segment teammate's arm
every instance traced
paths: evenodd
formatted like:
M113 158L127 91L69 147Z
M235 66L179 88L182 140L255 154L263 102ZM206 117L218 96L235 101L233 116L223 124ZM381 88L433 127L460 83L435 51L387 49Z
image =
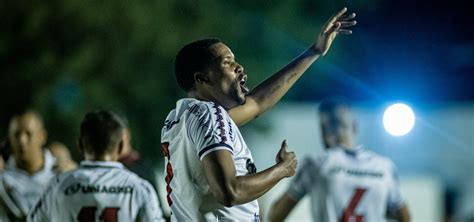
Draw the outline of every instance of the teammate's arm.
M236 171L231 153L226 150L216 150L204 156L202 160L206 178L209 184L211 192L220 203L228 207L245 203L256 199L261 196L273 187L278 182L283 178L292 176L295 174L297 162L295 154L287 151L286 141L284 141L281 148L276 157L277 163L271 167L261 172L250 175L240 176L236 176Z
M410 220L409 210L405 201L403 201L399 184L399 179L397 170L396 166L392 163L391 164L391 168L392 174L391 181L389 185L389 193L387 214L387 218L396 220L397 221L405 222L409 222Z
M322 55L326 54L338 34L352 34L350 30L344 29L355 25L356 21L349 21L355 17L354 13L345 16L347 8L343 8L342 10L328 20L328 21L322 28L317 41L310 47L287 65L260 84L247 95L245 104L234 108L228 111L229 114L236 124L240 126L255 118L275 105L287 92L309 67L315 61Z
M395 212L388 213L387 216L390 220L391 219L402 222L409 222L410 220L410 216L408 208L406 205L402 205L399 209L394 211Z
M279 222L284 220L290 213L294 208L297 205L298 201L294 199L287 193L286 193L278 199L272 206L269 213L268 217L268 221L271 222Z

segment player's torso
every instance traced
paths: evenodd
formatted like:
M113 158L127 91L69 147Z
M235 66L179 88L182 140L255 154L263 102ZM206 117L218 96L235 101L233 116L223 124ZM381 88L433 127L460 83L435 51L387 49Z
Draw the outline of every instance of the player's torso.
M46 186L47 181L52 178L53 174L52 174L46 178L42 178L38 180L40 178L34 178L26 175L26 174L13 171L6 171L2 176L2 185L6 192L6 198L10 198L16 206L26 213L32 208L42 193Z
M57 196L55 202L56 206L51 208L56 221L131 221L137 217L139 206L136 195L137 190L136 179L132 174L123 169L97 167L81 167L81 168L66 177L56 189Z
M206 213L220 211L217 209L224 209L221 213L223 218L236 217L232 212L228 212L225 207L218 203L210 192L204 173L199 155L196 151L194 142L190 137L188 127L190 115L200 115L200 112L206 112L197 105L198 100L185 100L174 110L170 113L176 112L176 115L170 115L166 121L162 138L165 159L167 180L168 201L175 217L182 218L191 218L194 220L205 220L204 216ZM214 105L210 105L209 109L215 113L219 112L220 117L217 120L222 128L221 134L225 134L226 139L225 143L231 144L235 166L238 175L245 175L256 170L251 154L239 130L235 124L230 118L225 110ZM243 215L255 213L248 210L248 206L252 206L258 213L258 205L256 201L250 203L241 209L238 207L233 207L234 212L241 210Z
M325 216L328 221L350 221L362 218L366 221L379 221L384 218L387 207L387 201L390 183L390 164L382 158L367 151L359 150L359 152L348 152L341 149L333 152L329 152L328 157L320 169L320 182L318 191L312 194L314 199L317 199Z
M44 165L42 169L32 175L22 170L17 168L13 157L10 158L7 163L7 167L1 176L1 185L0 192L2 192L2 198L5 203L10 203L3 207L15 208L22 212L23 215L26 215L40 197L49 182L55 175L52 169L54 164L54 159L48 151L44 151Z

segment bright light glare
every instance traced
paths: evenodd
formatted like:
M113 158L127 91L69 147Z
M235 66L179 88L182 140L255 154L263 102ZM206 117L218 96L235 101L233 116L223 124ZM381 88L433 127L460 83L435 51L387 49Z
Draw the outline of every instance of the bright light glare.
M397 103L390 106L385 110L383 118L383 123L385 128L388 133L394 136L402 136L410 132L414 125L415 121L415 115L412 109L408 106L401 103Z

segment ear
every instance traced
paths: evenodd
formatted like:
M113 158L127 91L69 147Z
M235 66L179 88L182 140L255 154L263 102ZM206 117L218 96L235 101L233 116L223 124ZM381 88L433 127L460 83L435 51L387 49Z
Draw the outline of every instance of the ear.
M196 83L203 84L209 82L209 80L206 73L200 72L196 72L194 75L194 80Z
M43 129L42 132L42 138L41 138L42 140L41 147L45 147L44 146L46 143L48 138L48 134L46 130Z
M119 157L123 154L124 150L124 141L125 140L121 139L118 145L117 149L117 153Z

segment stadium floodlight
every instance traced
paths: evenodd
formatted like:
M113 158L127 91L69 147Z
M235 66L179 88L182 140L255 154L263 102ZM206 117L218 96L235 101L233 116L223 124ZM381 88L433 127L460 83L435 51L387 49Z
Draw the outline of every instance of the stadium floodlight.
M410 132L414 126L415 122L415 115L413 111L410 107L405 104L401 103L397 103L389 106L385 111L383 117L383 123L384 127L388 133L394 136L402 136Z

